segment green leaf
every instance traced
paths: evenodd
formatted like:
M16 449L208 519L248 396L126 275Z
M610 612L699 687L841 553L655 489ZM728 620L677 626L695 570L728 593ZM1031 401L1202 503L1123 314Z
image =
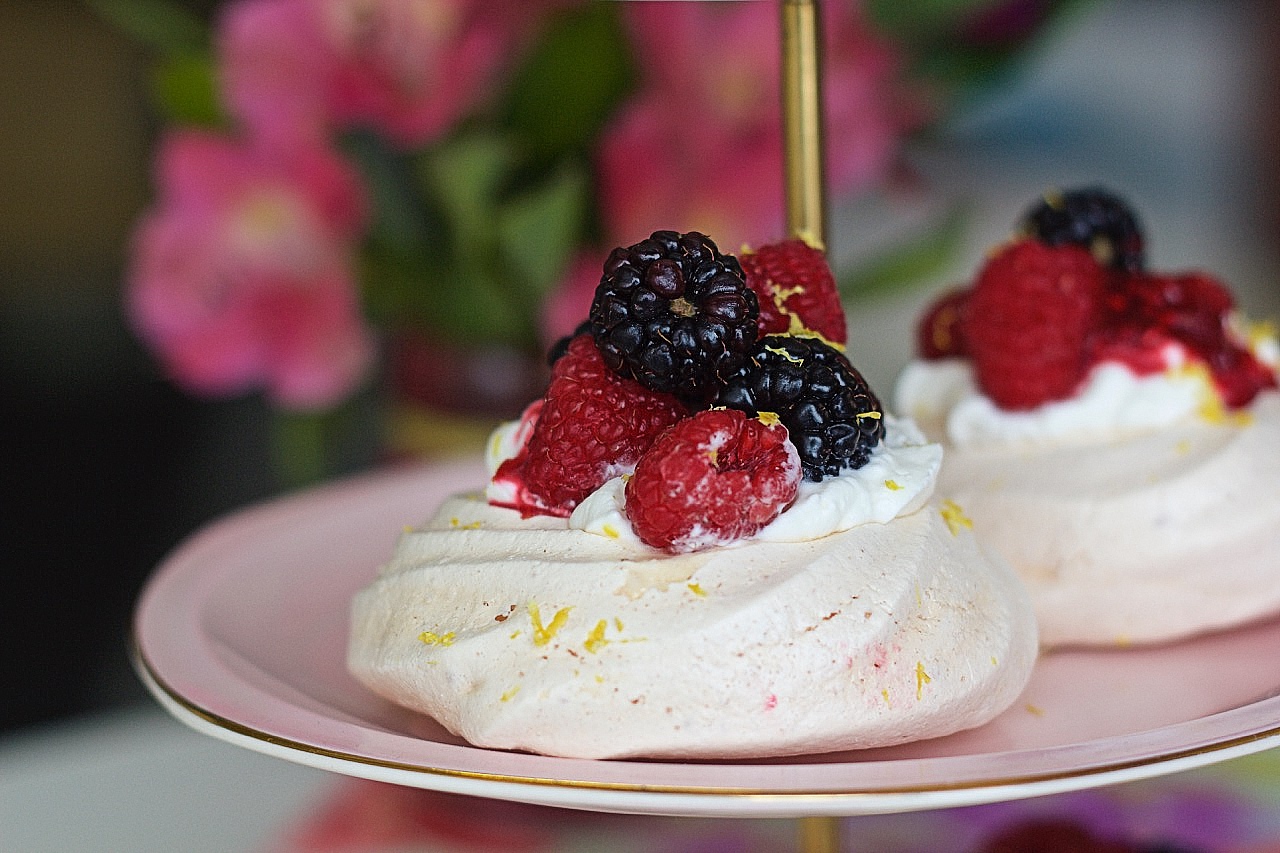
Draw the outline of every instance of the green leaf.
M449 210L463 215L478 208L490 208L511 171L514 156L511 143L498 134L483 130L473 130L454 136L427 152L419 163L419 176L427 187L443 201Z
M383 138L373 133L354 132L344 136L340 145L359 170L372 200L373 220L370 231L374 240L401 254L430 248L434 231L422 198L416 193L413 177L413 163L409 158L388 146Z
M371 322L376 326L421 325L435 307L431 304L432 289L427 282L433 267L431 254L420 250L406 250L379 240L375 236L368 240L360 253L358 278L363 292L363 304Z
M534 341L532 319L519 303L509 298L506 288L491 269L478 265L465 270L455 267L448 257L421 253L397 253L377 244L369 244L362 253L361 278L365 292L365 307L372 321L383 327L415 328L460 343L499 342L520 346Z
M837 277L837 285L842 297L850 301L883 295L916 286L941 273L954 258L961 242L967 214L962 208L957 207L941 215L940 219L904 241L881 252L852 268L840 271Z
M293 490L317 484L331 474L327 449L328 412L321 411L280 410L274 416L273 453L277 470L276 475L283 490Z
M472 339L532 347L537 341L537 320L543 295L557 282L580 238L590 198L590 186L585 167L573 159L552 171L520 175L516 149L509 137L483 130L466 130L419 156L414 172L418 189L426 195L440 219L441 249L417 265L424 275L418 294L412 297L416 313L437 332L456 340Z
M573 151L585 151L633 84L634 73L629 43L620 20L619 3L595 1L554 18L552 25L513 78L503 109L504 121L535 159L550 161Z
M1016 72L1021 63L1074 15L1102 1L1098 0L1050 0L1036 25L1027 32L999 43L978 43L965 37L967 24L985 9L999 4L1000 0L868 0L868 11L874 24L895 42L908 59L914 76L930 80L950 96L998 85Z
M423 155L418 164L417 173L420 186L437 201L453 236L454 249L462 257L471 258L494 252L493 224L499 193L511 174L515 159L512 145L504 138L490 132L476 131L462 134L445 142Z
M498 241L505 268L524 283L528 299L538 301L558 283L581 239L582 228L589 202L589 184L585 169L566 166L552 176L545 184L506 202L497 212Z
M431 257L431 275L425 285L429 290L429 321L440 333L455 340L501 341L519 346L532 344L536 337L536 305L530 305L523 283L504 270L500 250L499 223L503 192L513 174L516 162L514 147L507 138L489 131L465 131L424 154L418 162L417 175L420 186L438 207L448 239L447 257Z
M423 281L421 323L443 338L462 343L497 342L520 346L531 344L535 340L536 330L528 307L512 297L508 283L493 267L477 264L461 268L432 267Z
M911 40L932 39L949 33L966 18L987 7L995 5L996 0L867 0L866 9L872 22L886 33Z
M273 410L272 451L277 487L286 491L311 486L323 481L368 466L376 449L372 445L375 437L370 430L370 420L376 405L376 390L365 385L342 400L324 408L310 409L296 409L277 407Z
M473 268L470 273L456 278L447 290L443 301L449 322L442 329L443 334L458 342L499 342L519 346L531 346L536 339L536 328L528 305L512 298L506 282L500 279L498 273Z
M113 26L130 37L151 49L167 55L198 53L207 49L209 42L209 34L206 25L194 12L174 0L85 0L87 6Z
M160 60L153 72L153 96L159 108L168 119L177 123L205 126L217 126L225 122L218 95L212 58L205 53L171 54Z

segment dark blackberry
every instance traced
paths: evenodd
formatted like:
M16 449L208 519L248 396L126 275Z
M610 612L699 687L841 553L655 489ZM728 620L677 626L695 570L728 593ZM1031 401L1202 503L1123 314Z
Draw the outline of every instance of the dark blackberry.
M649 238L627 248L617 248L609 255L590 312L592 332L607 366L653 390L675 394L687 402L699 404L712 397L723 380L744 364L757 337L758 304L735 257L721 254L711 239L697 232L655 231Z
M1100 264L1122 271L1137 272L1145 268L1144 237L1135 215L1125 201L1103 189L1093 187L1061 192L1046 193L1024 216L1019 225L1020 233L1034 237L1051 246L1074 244L1089 249Z
M779 335L766 337L759 341L749 361L727 381L714 403L755 415L768 411L778 415L799 452L805 479L813 481L863 466L885 433L881 405L867 383L841 352L818 338Z

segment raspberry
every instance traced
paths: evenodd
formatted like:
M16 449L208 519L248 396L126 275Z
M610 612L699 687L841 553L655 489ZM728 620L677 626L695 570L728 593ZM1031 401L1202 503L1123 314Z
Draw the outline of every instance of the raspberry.
M712 240L697 232L656 231L651 237L627 248L616 248L608 257L590 312L593 334L607 366L655 391L675 394L692 403L702 403L714 393L721 380L744 363L757 337L758 304L735 257L721 254Z
M1248 405L1261 390L1278 388L1276 372L1259 360L1246 348L1238 344L1231 344L1208 363L1219 395L1228 409L1238 409Z
M659 433L688 414L684 406L672 395L655 393L608 370L589 334L572 339L564 355L554 364L550 384L527 443L517 455L501 463L493 479L498 491L511 497L494 503L520 510L525 517L538 514L567 517L579 502L609 479L631 469Z
M814 481L865 465L884 433L882 406L861 375L838 350L820 339L785 335L765 337L757 346L750 362L726 383L716 400L717 404L755 414L774 412L780 419L797 448L806 480Z
M1173 342L1165 332L1132 319L1117 316L1107 318L1100 328L1096 329L1087 342L1088 362L1093 365L1106 361L1118 362L1128 367L1139 376L1155 374L1164 371L1168 365L1163 347Z
M1207 360L1226 344L1226 321L1234 306L1234 300L1226 287L1207 275L1192 273L1180 275L1148 275L1132 276L1122 280L1108 299L1108 306L1118 319L1130 319L1164 332Z
M1101 265L1122 271L1137 272L1144 268L1144 237L1134 214L1126 202L1105 190L1090 187L1063 192L1048 193L1023 216L1019 230L1025 236L1036 238L1050 246L1075 245L1088 249Z
M963 332L962 316L967 309L970 292L966 289L955 289L941 295L927 307L916 329L916 351L924 360L935 360L951 357L965 357L969 352Z
M1072 395L1089 368L1086 340L1101 325L1106 274L1087 250L1071 244L1054 248L1030 239L1011 243L989 259L981 271L969 299L962 327L980 389L1004 410L1024 410Z
M979 386L1002 408L1020 410L1069 396L1093 364L1116 360L1142 376L1167 369L1165 350L1172 343L1209 369L1222 402L1229 408L1245 407L1263 389L1278 387L1275 370L1260 361L1232 327L1233 296L1217 279L1198 273L1174 275L1145 272L1144 238L1133 212L1123 200L1103 189L1087 188L1047 196L1024 215L1019 228L1024 237L989 260L968 299L951 304L946 296L931 307L917 331L917 346L924 359L966 354L972 359ZM950 333L949 316L954 307L962 316L956 337Z
M756 294L759 304L759 335L811 332L833 342L843 344L847 341L846 319L834 278L824 254L801 240L793 239L763 246L753 252L741 254L739 258L748 285Z
M1089 343L1094 360L1111 359L1123 362L1140 374L1160 371L1166 367L1159 349L1169 341L1179 343L1208 366L1223 402L1231 409L1247 405L1261 389L1277 387L1274 372L1259 361L1243 343L1237 340L1229 325L1234 303L1230 292L1220 281L1199 272L1177 275L1142 274L1118 278L1107 298L1108 320Z
M650 546L674 552L687 552L740 539L754 534L779 515L797 494L801 471L799 459L785 428L778 424L768 425L739 411L712 408L677 423L661 435L641 458L625 489L625 511L638 537Z

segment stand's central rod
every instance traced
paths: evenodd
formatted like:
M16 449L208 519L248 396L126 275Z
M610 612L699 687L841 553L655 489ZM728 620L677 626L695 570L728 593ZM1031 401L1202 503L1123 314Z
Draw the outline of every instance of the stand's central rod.
M819 0L781 0L782 98L787 229L790 236L801 238L816 248L826 249L827 218L824 194L825 177L823 159L821 40Z
M824 194L825 176L823 153L821 43L819 0L781 0L782 104L785 166L786 220L788 235L802 239L815 248L826 250L827 217ZM800 853L839 853L841 848L840 827L838 819L826 817L800 818L798 844Z
M841 853L842 849L839 818L821 816L823 817L805 817L799 819L798 853Z

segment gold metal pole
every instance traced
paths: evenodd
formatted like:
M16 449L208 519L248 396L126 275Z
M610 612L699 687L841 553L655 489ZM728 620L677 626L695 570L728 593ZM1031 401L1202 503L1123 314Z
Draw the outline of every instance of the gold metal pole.
M819 0L781 0L782 104L785 168L786 227L790 236L802 239L815 248L826 251L827 215L824 195L825 181L822 108L822 56ZM841 853L841 827L838 819L831 817L805 817L798 820L798 853Z
M827 217L824 193L825 179L822 107L822 56L819 0L781 0L781 80L784 150L786 227L790 236L802 239L815 248L826 251ZM831 817L805 817L798 820L798 853L841 853L841 827L838 819Z
M803 239L816 248L826 250L827 216L824 196L825 174L823 159L822 95L821 68L822 60L819 0L781 0L782 95L787 229L791 236Z
M799 819L799 839L798 848L801 853L841 853L841 836L839 819L834 817L805 817Z

